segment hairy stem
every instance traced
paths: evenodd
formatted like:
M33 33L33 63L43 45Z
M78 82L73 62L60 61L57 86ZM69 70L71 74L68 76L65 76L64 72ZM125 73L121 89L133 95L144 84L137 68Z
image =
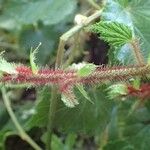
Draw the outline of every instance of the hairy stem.
M68 31L60 37L59 45L58 47L56 59L55 68L59 68L62 67L63 60L64 56L64 48L67 40L73 36L73 35L77 33L86 26L88 25L97 18L101 16L102 10L101 10L88 17L86 21L81 25L77 25ZM48 135L47 136L47 150L51 150L51 140L53 128L53 123L55 119L55 113L57 109L58 100L57 98L57 94L58 96L57 91L58 91L56 86L54 86L52 90L52 95L50 103L49 117L48 123L47 126Z
M141 77L141 76L145 77L150 74L150 65L146 65L126 66L117 66L111 67L105 66L101 65L103 66L97 66L96 70L91 74L87 76L83 77L79 75L78 74L78 70L71 70L55 69L57 70L49 69L43 69L38 71L37 74L33 74L31 69L27 68L28 67L22 66L17 68L17 76L14 74L4 74L0 79L0 83L11 87L11 85L23 87L34 86L34 87L38 86L42 86L49 85L58 86L61 92L65 92L66 88L71 86L72 87L77 84L94 84L103 82L107 81L122 80L126 80L135 77Z
M2 87L2 94L3 100L9 115L10 115L11 118L13 123L14 123L15 126L18 131L19 134L21 138L31 145L35 150L41 150L43 149L39 147L32 139L24 130L19 123L11 107L11 106L8 96L7 98L7 94L6 91L4 87Z
M131 43L131 44L133 51L135 57L138 64L140 65L144 65L145 64L143 55L142 54L139 43L140 42L136 39L134 39Z

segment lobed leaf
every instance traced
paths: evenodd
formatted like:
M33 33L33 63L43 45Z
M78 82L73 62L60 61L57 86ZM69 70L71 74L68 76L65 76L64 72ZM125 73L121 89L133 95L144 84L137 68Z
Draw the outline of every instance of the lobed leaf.
M76 85L76 86L81 93L84 97L85 98L90 102L93 104L93 102L84 88L82 84L80 84Z
M39 44L33 51L31 47L30 56L30 63L32 71L32 72L36 74L38 71L38 67L35 62L36 58L36 56L35 56L41 44L40 42Z
M75 94L73 93L72 92L70 96L70 92L69 95L66 95L62 93L61 95L61 99L67 107L71 108L76 107L74 106L79 104L79 103L75 97L74 95L73 95L73 99L72 97L72 93L73 94Z
M104 11L103 11L101 19L104 21L111 22L115 22L127 25L131 28L133 32L136 37L140 38L140 43L142 43L140 46L143 55L146 61L149 55L150 39L150 32L149 28L150 24L149 17L150 19L150 10L149 12L150 4L150 0L107 0ZM119 60L122 63L126 64L137 63L135 62L134 61L134 55L131 54L131 47L128 45L126 45L122 47L117 49L117 51L115 54L115 59ZM115 52L111 51L110 54L114 53Z
M108 22L102 21L100 22L95 24L91 26L91 30L96 33L98 33L103 40L107 42L111 45L117 47L123 46L124 44L129 43L132 39L133 35L132 34L132 30L129 28L130 27L123 24L115 22Z
M93 105L86 100L79 91L75 89L75 92L80 104L75 107L71 109L65 106L61 100L58 103L58 108L56 112L56 117L54 125L59 131L63 131L68 133L73 132L84 133L99 134L104 131L104 129L107 125L110 118L110 116L113 104L113 101L107 100L106 95L106 91L104 94L104 87L100 88L102 89L96 89L92 91L87 91L90 97L93 97ZM50 91L48 89L44 89L40 95L38 103L35 109L37 113L33 115L29 122L28 121L28 126L32 127L36 126L41 127L46 127L48 118L48 113L50 101L49 102L50 95Z

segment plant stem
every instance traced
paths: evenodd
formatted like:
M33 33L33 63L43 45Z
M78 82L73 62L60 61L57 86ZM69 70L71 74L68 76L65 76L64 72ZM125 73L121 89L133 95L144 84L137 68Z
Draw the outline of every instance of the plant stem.
M58 48L57 53L55 66L56 70L58 68L62 68L62 63L64 55L64 49L66 41L70 39L73 35L77 33L83 28L88 25L97 18L100 17L102 10L99 11L88 17L86 21L81 25L76 25L76 26L72 28L61 36L60 39ZM50 102L50 107L48 116L47 133L47 139L46 148L47 150L51 150L51 143L53 128L55 117L55 112L57 111L58 97L57 99L58 94L58 91L56 86L55 85L52 89L52 96Z
M94 8L96 9L100 9L100 6L95 2L93 1L95 0L87 0L90 5Z
M47 137L46 146L47 150L51 150L51 145L52 135L53 125L55 118L55 114L57 109L58 99L57 94L58 96L57 92L57 88L55 87L53 87L51 93L52 93L52 97L51 98L49 112L48 117L47 132Z
M60 67L62 65L62 61L64 56L64 49L66 42L67 41L75 34L77 33L85 27L87 26L92 22L99 17L100 17L101 13L102 13L103 9L102 9L98 11L91 15L92 16L87 17L87 19L82 23L84 24L78 25L77 25L72 28L61 36L60 39L59 43L57 56L56 59L57 64L56 62L56 68Z
M140 47L139 42L137 39L133 39L132 43L131 41L131 47L132 45L133 52L135 56L136 60L138 64L139 65L144 65L145 64L143 55L142 54Z
M6 91L4 87L2 87L2 90L1 88L3 100L9 115L10 115L11 118L13 123L14 123L15 126L18 131L19 134L21 138L31 145L35 150L41 150L43 149L39 147L33 140L24 130L19 123L11 107L11 106L8 96L7 98L7 94Z
M78 32L74 37L74 42L73 47L69 55L68 59L64 62L63 67L65 68L69 66L73 61L75 57L76 56L78 51L80 51L80 56L82 52L79 45L80 45L79 40L80 40L79 36L80 36Z
M76 25L76 26L72 28L61 36L60 39L58 48L57 53L55 66L56 70L58 68L62 68L62 64L64 56L64 49L66 41L70 39L73 35L77 33L82 29L88 25L97 18L101 16L102 10L101 10L99 11L98 11L92 15L88 17L82 25ZM48 118L47 131L47 141L46 146L47 150L51 150L51 142L53 127L54 122L55 118L55 113L57 110L58 100L57 95L58 97L58 91L56 86L55 85L52 89L52 96L51 98L48 117L50 118Z

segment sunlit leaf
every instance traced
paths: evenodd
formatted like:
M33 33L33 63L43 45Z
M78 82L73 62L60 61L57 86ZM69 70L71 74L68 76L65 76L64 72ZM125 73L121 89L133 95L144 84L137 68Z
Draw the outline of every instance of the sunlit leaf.
M36 54L41 44L40 42L39 45L33 50L31 47L30 56L30 63L32 71L32 72L36 74L38 70L38 67L35 62L36 58Z
M149 28L150 24L149 17L150 19L150 10L149 12L150 5L150 1L148 0L107 0L107 3L104 11L102 14L102 20L107 21L113 21L121 23L125 25L127 25L133 30L136 37L140 38L142 52L143 52L145 58L146 60L149 54L150 40L150 32ZM121 61L119 62L125 63L123 64L131 63L135 63L128 60L133 60L134 56L131 53L131 49L129 46L125 46L127 47L122 49L122 48L118 50L118 52L115 57Z
M80 68L77 73L79 76L84 77L89 75L96 69L96 65L89 63L90 64L86 63L88 64L82 65L84 66Z
M133 35L132 36L132 31L129 27L129 26L119 23L115 22L110 22L100 21L100 22L95 24L90 27L90 28L93 32L98 33L103 40L107 42L111 45L116 47L120 47L126 44L131 42Z

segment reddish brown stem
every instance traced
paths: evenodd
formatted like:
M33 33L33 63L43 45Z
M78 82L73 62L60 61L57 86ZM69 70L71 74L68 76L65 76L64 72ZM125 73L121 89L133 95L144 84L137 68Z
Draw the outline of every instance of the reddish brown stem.
M2 78L1 77L0 82L7 84L7 83L12 84L29 84L35 86L53 85L52 84L58 85L63 92L69 88L79 83L82 84L94 84L103 82L108 81L114 81L126 80L132 78L136 76L145 76L149 74L150 74L150 66L148 65L144 65L142 66L131 66L125 67L127 66L109 67L98 67L91 75L84 77L80 77L75 70L63 70L43 69L39 70L36 74L33 74L31 69L25 66L19 66L16 68L17 74L4 74Z

